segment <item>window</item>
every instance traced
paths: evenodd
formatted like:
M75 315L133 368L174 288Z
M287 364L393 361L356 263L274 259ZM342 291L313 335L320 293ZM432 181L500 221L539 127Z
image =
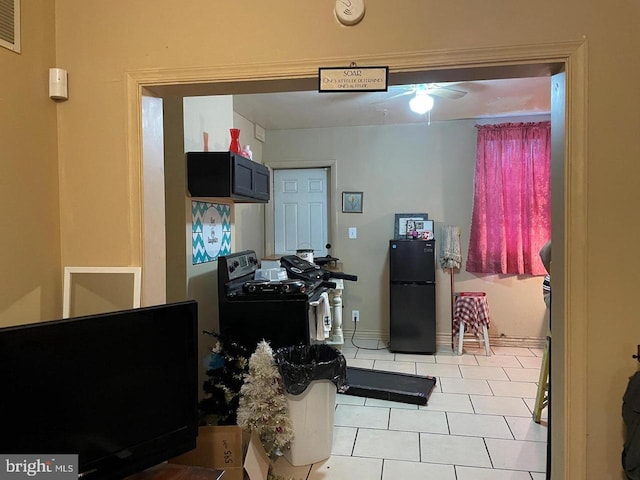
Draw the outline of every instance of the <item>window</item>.
M480 273L545 275L545 271L538 254L540 248L549 240L551 231L550 210L550 122L512 123L477 126L478 131L474 189L474 198L469 249L466 266L466 271Z

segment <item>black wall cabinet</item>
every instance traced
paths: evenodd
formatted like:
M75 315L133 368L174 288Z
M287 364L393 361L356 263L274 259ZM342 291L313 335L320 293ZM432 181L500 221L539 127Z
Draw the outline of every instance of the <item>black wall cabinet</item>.
M270 173L268 167L232 152L188 152L186 156L187 164L187 184L190 197L219 197L230 198L236 202L253 203L267 203L270 198Z

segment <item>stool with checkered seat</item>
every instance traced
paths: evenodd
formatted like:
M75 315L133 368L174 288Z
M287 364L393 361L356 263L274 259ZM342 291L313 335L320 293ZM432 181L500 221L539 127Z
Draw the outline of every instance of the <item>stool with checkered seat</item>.
M456 292L455 299L452 332L453 337L458 336L458 355L462 355L465 332L473 334L476 339L484 344L485 351L487 356L491 356L490 349L488 331L490 324L489 310L485 292ZM480 339L480 332L482 332L482 339Z

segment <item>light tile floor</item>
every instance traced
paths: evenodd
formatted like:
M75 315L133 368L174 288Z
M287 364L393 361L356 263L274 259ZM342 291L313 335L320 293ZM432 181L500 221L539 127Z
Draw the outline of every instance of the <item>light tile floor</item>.
M438 377L437 382L426 407L339 394L335 412L332 453L330 458L312 465L293 467L284 457L275 462L274 473L288 480L503 480L544 480L546 465L547 413L545 408L540 425L532 421L532 414L543 351L539 349L504 347L492 347L492 357L485 356L483 348L465 347L464 355L458 356L449 348L440 347L435 355L409 355L389 352L382 342L356 339L353 346L350 341L342 350L348 365L352 366Z

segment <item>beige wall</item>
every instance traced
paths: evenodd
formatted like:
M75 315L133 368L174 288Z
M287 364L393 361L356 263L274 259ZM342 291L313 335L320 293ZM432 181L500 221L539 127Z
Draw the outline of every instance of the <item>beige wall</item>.
M143 120L142 138L143 164L142 174L144 179L143 197L144 251L143 265L145 265L145 273L140 295L146 305L154 305L166 303L167 279L166 264L166 235L162 234L165 230L166 216L165 167L163 116L163 99L147 96L142 99L141 109Z
M204 151L203 131L209 132L208 147L209 151L228 149L230 138L229 128L233 127L233 101L231 96L210 97L188 97L184 99L184 125L174 124L173 129L182 129L184 138L184 151L178 156L167 157L166 162L180 167L183 177L167 178L167 182L178 182L187 196L182 199L185 203L182 227L185 234L184 241L186 245L185 256L187 284L186 299L198 300L199 330L218 330L217 261L193 264L192 259L192 201L218 203L230 203L228 200L215 201L204 198L190 198L184 188L185 157L184 152L193 151ZM201 337L201 349L210 339ZM235 242L235 232L232 226L232 249ZM231 215L232 221L234 216L234 208L231 203ZM200 377L204 378L203 370Z
M260 204L233 204L227 199L191 198L186 188L185 169L185 151L204 151L203 131L208 133L208 151L220 151L228 149L230 141L229 127L241 129L240 141L244 144L252 143L254 161L261 162L262 146L260 142L252 142L254 127L252 122L233 112L232 96L223 96L164 98L164 120L165 172L164 184L166 191L166 224L151 231L145 230L145 237L166 237L167 241L167 301L198 300L199 330L218 331L218 296L217 289L218 263L214 261L195 265L192 262L192 201L205 201L215 203L226 203L231 205L232 239L232 252L248 249L254 250L261 256L264 249L264 206ZM199 350L204 352L213 345L210 336L199 336ZM143 125L153 122L155 118L148 118L143 107ZM203 364L199 371L200 383L206 378ZM145 191L148 182L154 182L154 178L145 174ZM145 271L150 268L147 261Z
M330 2L203 1L177 2L158 0L154 2L59 0L55 3L55 39L51 19L52 1L22 1L23 54L0 51L2 152L1 218L6 233L0 255L5 276L0 298L3 323L31 321L61 312L59 242L57 231L60 224L62 265L125 265L140 262L135 240L140 226L136 221L137 187L128 163L126 73L153 69L237 65L238 78L248 65L316 59L320 65L335 57L343 64L368 56L404 52L432 52L446 66L447 51L472 51L484 47L534 45L573 40L587 44L587 140L586 161L586 198L566 198L566 203L586 201L590 234L574 245L587 252L585 290L574 293L589 304L582 324L572 326L567 335L586 332L586 388L575 401L586 408L586 451L573 461L587 464L580 480L622 479L619 466L623 429L619 407L628 376L638 368L631 356L640 338L640 324L637 320L636 288L640 261L634 254L640 229L637 218L640 130L637 47L640 43L638 3L621 1L613 7L604 1L478 2L470 0L434 5L420 0L397 2L368 0L365 20L351 29L336 23ZM46 70L54 64L69 71L70 100L57 106L59 171L56 164L54 104L46 98ZM59 173L60 211L56 206Z
M265 240L264 235L264 204L257 203L235 204L233 228L234 238L233 237L234 251L250 250L254 250L260 259L263 257ZM249 144L252 151L252 159L259 163L263 163L263 152L262 143L254 138L254 123L234 112L233 119L233 126L241 130L240 137L240 141L243 146Z
M359 275L357 283L345 282L344 302L345 316L344 328L347 333L353 330L350 312L353 308L360 311L358 336L374 338L389 338L388 242L394 236L394 213L426 212L435 223L437 252L439 252L442 224L460 225L463 268L455 276L455 291L484 291L488 294L492 322L490 334L503 344L539 346L546 335L545 308L541 293L541 277L506 275L479 275L466 272L464 267L468 248L473 199L476 140L476 120L461 120L408 125L384 125L360 127L301 129L270 131L265 147L264 162L284 166L289 161L295 161L297 165L328 158L335 159L338 172L338 192L334 193L337 228L330 240L333 246L331 254L340 258L345 272ZM451 331L450 278L448 273L437 267L436 275L437 313L438 343L449 344ZM340 196L342 191L364 191L363 214L341 214ZM358 239L348 239L348 227L358 228ZM533 117L500 119L500 121L536 121Z
M189 244L186 240L190 232L190 224L187 224L185 218L188 214L188 209L186 195L186 182L184 160L184 128L183 101L182 97L164 98L163 105L164 147L165 157L165 220L166 254L166 298L168 302L184 301L189 298L187 294L187 271L188 257L187 248Z
M185 170L184 153L167 155L165 160L172 174L165 179L169 189L175 192L181 191L188 196L182 199L185 203L185 212L182 223L171 218L167 218L169 235L173 236L172 228L174 224L186 235L185 239L186 251L181 247L179 253L185 255L184 263L186 270L187 291L185 299L194 299L198 301L200 329L218 331L217 261L192 265L192 250L191 207L192 201L201 201L230 204L231 208L231 251L255 250L259 257L263 256L264 248L264 205L256 203L235 204L228 199L202 198L191 198L184 190L185 183L184 174ZM240 140L242 145L253 143L253 160L261 163L262 149L260 142L252 142L254 127L253 123L233 111L233 100L231 96L211 96L207 97L184 97L184 129L176 117L172 122L166 121L168 128L184 132L184 151L203 151L203 131L209 132L208 147L209 151L227 151L230 140L229 128L240 128ZM177 261L171 275L182 277L181 266ZM175 257L179 252L170 252L170 257Z
M0 326L34 322L38 320L60 318L62 311L62 278L60 256L60 216L58 196L58 153L56 139L56 103L48 97L48 68L65 66L56 63L53 1L35 0L22 3L22 54L17 54L0 47L0 157L0 222L2 226L2 239L0 243L0 264L2 271L0 294Z

